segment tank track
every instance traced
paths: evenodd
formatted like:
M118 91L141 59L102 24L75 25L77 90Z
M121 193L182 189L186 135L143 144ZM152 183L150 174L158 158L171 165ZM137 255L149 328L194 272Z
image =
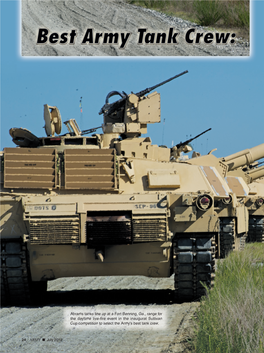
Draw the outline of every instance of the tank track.
M26 251L26 247L23 243L21 239L17 239L7 240L3 239L1 242L1 306L9 304L16 305L25 304L29 303L30 299L29 276L27 266Z
M249 228L248 235L246 241L247 243L254 242L260 242L264 243L264 217L260 216L250 216L249 219Z
M22 242L22 239L3 239L1 242L1 269L0 273L1 283L1 306L12 305L23 305L31 303L39 303L43 298L43 296L47 290L47 281L34 282L31 280L30 271L28 267L27 251L25 243Z
M4 240L4 238L1 242L1 305L4 306L9 304L14 305L18 305L25 304L29 303L30 299L30 292L29 275L27 267L26 251L26 247L23 243L21 239Z
M235 219L230 217L226 217L224 218L220 218L220 258L225 258L228 254L234 250L235 250ZM241 245L242 247L243 245L243 240Z
M240 237L239 251L240 251L244 250L247 237L248 236L246 232L242 237Z
M196 234L192 234L190 238L182 238L180 237L174 240L173 247L173 262L175 277L175 300L189 300L198 299L206 293L205 285L209 288L213 286L215 269L215 236L208 237L208 234L199 234L198 238Z

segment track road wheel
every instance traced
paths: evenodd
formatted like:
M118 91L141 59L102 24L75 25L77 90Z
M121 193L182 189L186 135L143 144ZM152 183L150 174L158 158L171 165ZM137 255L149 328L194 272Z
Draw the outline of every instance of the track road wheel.
M174 240L174 254L173 259L174 263L175 283L175 300L192 300L197 299L206 294L206 287L210 288L213 284L215 268L215 236L208 237L208 234L199 235L199 239L195 233L192 238L179 238Z

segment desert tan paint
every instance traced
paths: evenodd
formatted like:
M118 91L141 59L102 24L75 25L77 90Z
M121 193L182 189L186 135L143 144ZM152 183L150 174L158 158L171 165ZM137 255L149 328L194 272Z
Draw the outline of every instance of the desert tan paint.
M243 220L237 228L238 233L246 230L247 211L244 207L238 208L236 195L234 191L232 204L225 208L215 208L214 203L228 197L232 192L224 178L234 159L237 167L237 159L243 163L250 159L242 154L224 159L218 159L212 155L204 156L181 162L171 154L171 149L152 145L150 138L139 136L147 131L147 124L160 122L160 96L155 92L142 98L132 94L128 96L123 110L104 113L103 133L89 137L64 135L60 137L53 146L51 137L40 139L42 145L37 148L5 148L4 153L4 166L1 189L2 200L1 209L1 237L8 238L22 237L29 251L30 267L33 281L48 280L60 277L92 275L141 275L157 277L170 276L174 270L172 264L172 245L177 234L187 238L201 236L216 239L219 231L219 217L227 217L231 214ZM91 214L96 220L99 215L107 216L112 215L120 216L120 223L122 231L131 225L130 235L134 237L134 241L127 240L125 235L121 240L126 243L121 245L117 224L108 223L109 231L112 226L114 242L100 245L87 232L87 227L98 226L103 238L107 239L107 234L103 233L103 224L91 224ZM264 154L262 145L253 149L252 159ZM196 202L201 199L208 204L208 209L199 208ZM94 245L87 248L89 241ZM122 217L128 220L123 222Z

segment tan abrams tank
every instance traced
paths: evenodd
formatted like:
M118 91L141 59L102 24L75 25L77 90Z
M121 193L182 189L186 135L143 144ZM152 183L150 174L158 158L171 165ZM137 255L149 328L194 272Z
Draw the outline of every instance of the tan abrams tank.
M65 121L69 133L60 136L61 124L59 111L56 107L44 106L45 129L48 137L37 138L25 129L11 129L10 133L18 148L5 148L2 158L1 211L2 266L1 270L2 300L4 304L16 304L27 303L44 293L47 281L62 277L89 276L139 275L151 277L169 277L175 273L175 297L182 300L198 298L205 293L204 284L210 287L214 279L215 258L220 257L220 219L216 204L232 199L232 211L237 218L240 213L246 215L246 209L238 210L236 193L231 190L225 179L230 162L209 155L202 158L202 162L179 162L181 151L189 152L188 140L170 149L153 145L149 137L139 137L147 132L147 124L160 122L160 95L156 92L151 92L160 85L180 76L186 72L136 94L112 91L107 95L105 104L99 113L104 115L103 133L90 136L83 136L96 129L81 131L74 120ZM255 159L264 156L263 145L256 147ZM247 186L242 178L237 178L237 185L247 191ZM119 95L119 101L109 104L109 97ZM240 230L246 231L246 221Z
M231 172L232 175L241 176L245 181L248 185L249 189L249 193L245 200L245 206L247 207L249 215L249 228L246 241L249 242L264 242L264 166L259 166L258 163L254 163L246 167L237 169Z
M219 160L214 156L210 154L209 155L190 159L188 163L203 165L208 165L215 166L228 183L231 193L227 198L220 200L216 200L214 204L215 210L219 217L219 245L218 249L220 258L225 258L232 250L243 250L246 241L255 240L262 238L263 230L263 207L263 193L261 189L260 183L253 183L254 180L264 176L264 167L253 168L254 162L262 157L264 150L264 144L252 148L244 150L226 157ZM256 190L254 192L253 185Z

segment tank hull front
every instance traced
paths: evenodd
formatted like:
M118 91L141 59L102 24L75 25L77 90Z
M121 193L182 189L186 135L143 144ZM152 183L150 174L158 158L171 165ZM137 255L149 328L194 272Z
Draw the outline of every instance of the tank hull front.
M109 276L140 275L150 277L168 277L171 275L170 256L170 251L161 245L165 243L153 242L153 243L105 246L103 250L103 262L97 257L95 249L89 249L84 245L77 247L70 245L29 245L30 270L33 281L37 281L50 280L63 277L88 276Z

